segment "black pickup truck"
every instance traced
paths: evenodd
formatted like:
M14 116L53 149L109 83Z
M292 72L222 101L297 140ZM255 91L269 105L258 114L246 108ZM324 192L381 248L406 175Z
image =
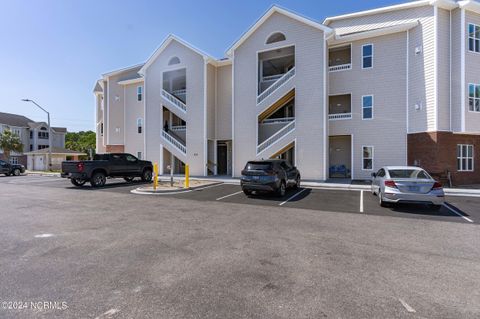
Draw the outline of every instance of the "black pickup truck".
M111 153L107 154L96 154L93 160L85 161L66 161L62 162L62 170L61 177L70 179L72 184L76 186L83 186L88 180L93 187L101 187L105 185L107 177L124 178L127 182L131 182L136 177L140 177L142 181L149 182L152 180L153 164L149 161L143 161L130 154L124 153Z
M15 176L19 176L19 175L24 173L25 172L25 168L23 165L19 164L11 164L2 160L0 160L0 174L4 174L7 176L13 175Z

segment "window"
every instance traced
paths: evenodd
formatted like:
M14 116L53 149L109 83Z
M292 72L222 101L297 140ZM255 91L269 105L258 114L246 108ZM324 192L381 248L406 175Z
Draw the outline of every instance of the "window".
M473 171L474 165L473 145L469 145L459 144L461 145L457 145L457 170L460 171Z
M479 53L480 51L480 26L472 24L468 24L468 41L469 51Z
M385 175L385 171L384 169L380 169L377 173L377 175L376 173L377 177L384 177Z
M14 164L18 164L18 158L16 157L11 157L10 159L10 163L16 165Z
M138 118L137 121L137 131L140 135L142 132L143 122L141 118Z
M142 86L138 86L137 89L137 101L142 101Z
M101 136L103 136L104 130L104 128L103 121L100 126L100 130Z
M365 170L372 170L373 168L373 162L374 150L373 146L363 146L362 159L363 157L362 169Z
M44 127L42 127L38 133L38 138L41 139L47 139L49 138L49 134L46 128Z
M137 157L136 159L133 155L127 154L126 156L126 160L129 162L135 162L137 161Z
M21 129L16 128L12 128L11 130L12 134L16 135L21 138Z
M373 46L372 44L362 45L362 67L363 69L372 68L373 66Z
M30 139L33 139L33 130L32 132L30 129L29 134Z
M177 57L173 57L169 60L168 65L171 65L180 64L180 59Z
M476 112L480 112L480 85L473 84L469 84L469 111Z
M29 149L31 151L33 151L33 146L31 143Z
M137 152L137 157L140 161L142 158L142 152Z
M48 148L48 145L39 145L37 146L38 150L42 150L43 149Z
M286 38L284 34L280 32L276 32L268 37L266 41L266 44L269 44L286 40Z
M362 96L362 119L372 119L373 117L373 97L372 95Z

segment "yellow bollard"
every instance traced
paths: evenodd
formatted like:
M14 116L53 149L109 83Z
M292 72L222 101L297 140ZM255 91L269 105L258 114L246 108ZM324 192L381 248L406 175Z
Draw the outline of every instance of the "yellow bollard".
M156 190L158 186L158 163L154 163L154 167L153 168L154 172L153 185L154 190Z
M184 186L187 190L189 187L189 166L187 163L185 166L185 184Z

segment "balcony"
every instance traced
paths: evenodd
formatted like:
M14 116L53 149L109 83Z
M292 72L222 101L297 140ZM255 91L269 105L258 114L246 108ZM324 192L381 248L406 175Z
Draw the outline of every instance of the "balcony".
M344 46L336 48L329 49L329 72L336 72L350 70L352 69L351 56L351 47L350 45Z
M259 53L258 58L258 81L257 104L264 100L269 95L295 75L295 57L294 46L290 47L287 47Z
M329 96L329 117L328 115L329 120L347 120L352 119L351 102L351 94L344 94L346 95L341 95Z

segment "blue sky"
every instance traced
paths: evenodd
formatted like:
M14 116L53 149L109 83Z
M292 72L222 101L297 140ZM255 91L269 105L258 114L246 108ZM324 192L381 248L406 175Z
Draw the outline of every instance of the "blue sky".
M174 33L215 57L223 57L226 49L274 3L321 22L325 17L399 3L401 0L382 0L360 1L356 0L314 1L282 0L272 1L260 0L228 1L210 0L206 1L102 0L30 0L0 1L0 111L21 114L36 120L45 120L46 116L32 104L19 101L23 98L31 98L51 112L52 126L65 126L71 131L94 129L94 99L92 91L95 82L102 73L143 62L150 56L168 34Z

